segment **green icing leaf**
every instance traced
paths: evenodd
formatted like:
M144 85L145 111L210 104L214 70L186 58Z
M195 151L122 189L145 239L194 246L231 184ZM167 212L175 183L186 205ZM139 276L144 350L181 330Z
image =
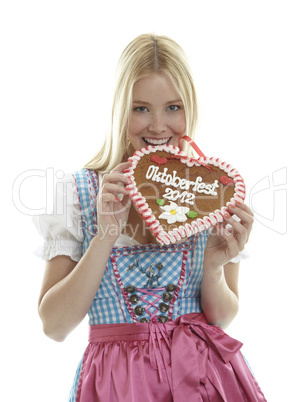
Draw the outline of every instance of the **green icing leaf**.
M187 212L187 217L193 219L196 217L197 217L198 214L194 211L191 211Z
M156 199L156 201L157 205L162 206L166 205L165 204L165 200L163 199Z

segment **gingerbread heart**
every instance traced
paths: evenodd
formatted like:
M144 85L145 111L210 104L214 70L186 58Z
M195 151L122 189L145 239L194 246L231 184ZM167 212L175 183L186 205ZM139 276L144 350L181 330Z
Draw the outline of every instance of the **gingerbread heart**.
M224 220L224 215L230 203L243 202L245 198L245 184L238 171L226 162L222 162L219 158L201 157L197 159L189 157L177 147L163 145L165 146L149 146L138 151L130 158L133 166L124 173L131 183L125 187L129 191L129 195L136 208L157 240L161 245L170 244L208 229Z

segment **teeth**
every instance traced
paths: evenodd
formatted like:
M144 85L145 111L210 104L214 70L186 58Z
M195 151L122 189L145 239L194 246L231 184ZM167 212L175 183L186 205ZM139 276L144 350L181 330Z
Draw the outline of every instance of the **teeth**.
M144 138L143 138L145 142L149 144L150 145L163 145L167 144L171 137L166 139L165 138L163 139Z

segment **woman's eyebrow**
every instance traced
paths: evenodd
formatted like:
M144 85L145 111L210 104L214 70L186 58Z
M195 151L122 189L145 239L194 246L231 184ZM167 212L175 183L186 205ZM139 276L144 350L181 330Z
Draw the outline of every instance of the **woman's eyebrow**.
M167 104L184 103L183 102L181 99L175 99L177 100L172 100L167 102Z
M180 99L175 99L177 100L171 100L166 102L165 104L173 104L178 103L182 103L184 102ZM137 100L133 100L133 103L136 104L150 105L150 103L145 101Z
M145 101L135 100L137 101L133 100L134 105L135 104L150 105L150 103Z

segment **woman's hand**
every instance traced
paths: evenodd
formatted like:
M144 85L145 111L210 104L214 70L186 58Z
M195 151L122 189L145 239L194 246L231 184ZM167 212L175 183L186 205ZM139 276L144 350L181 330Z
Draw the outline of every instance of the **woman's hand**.
M123 187L128 184L128 181L122 173L123 171L131 166L131 162L128 161L120 164L109 173L104 175L101 184L99 191L97 208L98 228L98 235L102 238L108 236L115 242L127 221L131 203L127 190Z
M230 214L225 215L225 219L223 223L213 228L213 230L208 238L204 255L204 266L210 268L210 267L216 269L228 263L232 259L236 257L244 248L249 238L253 223L254 220L253 213L247 205L239 203L235 206L231 205L228 209ZM231 215L236 215L241 221L236 221Z

